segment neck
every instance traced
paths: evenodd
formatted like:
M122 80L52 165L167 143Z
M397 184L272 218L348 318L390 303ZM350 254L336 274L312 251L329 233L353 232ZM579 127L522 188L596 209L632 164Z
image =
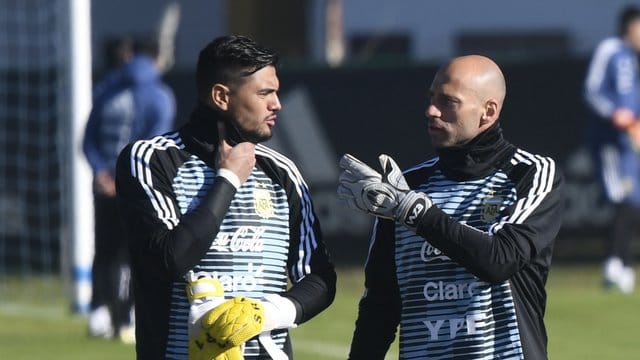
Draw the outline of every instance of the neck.
M223 120L221 114L202 102L198 102L197 106L192 112L189 123L192 128L192 136L200 142L204 144L209 144L216 145L219 141L218 122Z
M457 180L468 180L485 177L493 172L501 165L505 152L513 149L513 146L504 140L501 128L497 122L466 144L459 147L443 148L436 151L440 158L441 167L446 176L450 177Z

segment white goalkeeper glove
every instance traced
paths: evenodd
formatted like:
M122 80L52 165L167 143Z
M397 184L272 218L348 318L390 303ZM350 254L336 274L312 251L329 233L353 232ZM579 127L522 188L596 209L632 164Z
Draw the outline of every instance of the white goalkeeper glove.
M224 290L222 286L217 280L210 277L205 273L194 274L191 270L186 276L187 284L186 290L190 305L188 321L189 349L189 360L243 360L244 358L241 346L248 338L255 336L259 331L248 331L242 327L233 327L233 323L242 317L243 310L233 306L235 299L224 301ZM233 312L228 310L233 307Z
M369 213L382 218L396 220L411 229L415 230L420 219L433 204L427 195L410 189L400 169L394 160L387 155L382 154L378 157L382 170L382 175L350 154L345 154L340 161L340 166L343 170L339 178L338 197L342 202L355 209Z

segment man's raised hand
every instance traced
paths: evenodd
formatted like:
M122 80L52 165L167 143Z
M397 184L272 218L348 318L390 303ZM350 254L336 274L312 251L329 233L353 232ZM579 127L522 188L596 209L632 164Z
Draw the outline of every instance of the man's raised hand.
M411 191L400 169L393 159L387 155L383 154L378 157L382 170L381 174L350 154L345 154L340 161L340 166L343 170L339 178L338 197L342 202L355 209L369 213L378 217L397 220L412 229L416 228L419 220L430 207L432 203L425 193Z

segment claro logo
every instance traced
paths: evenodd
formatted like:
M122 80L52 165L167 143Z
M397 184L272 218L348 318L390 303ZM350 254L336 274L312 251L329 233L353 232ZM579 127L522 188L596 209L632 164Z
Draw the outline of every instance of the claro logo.
M421 248L421 257L422 261L426 263L437 260L445 261L449 261L451 259L445 255L438 249L434 247L426 241L424 241Z

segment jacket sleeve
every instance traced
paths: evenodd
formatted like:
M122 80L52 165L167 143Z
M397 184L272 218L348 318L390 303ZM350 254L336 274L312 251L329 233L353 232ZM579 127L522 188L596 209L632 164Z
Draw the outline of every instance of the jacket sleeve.
M289 168L286 173L280 172L281 179L287 193L290 209L289 221L290 235L289 251L287 264L289 277L292 285L282 296L290 298L296 307L296 316L295 323L300 324L306 322L328 307L334 301L336 289L336 274L325 244L323 240L319 221L315 213L309 190L298 170L293 164L289 163Z
M222 177L216 177L212 187L196 208L183 215L180 214L176 197L172 189L171 180L175 174L176 159L168 155L166 150L159 149L162 145L152 140L142 140L129 145L121 152L117 162L116 185L120 208L130 236L130 247L139 266L149 270L145 273L157 275L161 273L163 278L176 279L180 278L199 261L206 252L217 232L236 190L234 186ZM162 142L161 137L153 140Z
M635 80L638 76L638 72L637 59L629 53L620 53L613 57L610 64L612 75L612 79L614 83L615 94L614 103L616 109L621 108L631 109L636 114L637 100L640 95L640 91L638 81Z
M86 126L82 144L84 153L94 174L99 172L107 167L107 161L100 152L98 146L98 142L100 138L99 133L99 124L100 120L99 109L94 105L90 113L88 121Z
M499 283L507 280L526 265L534 261L536 257L553 246L554 240L561 226L563 207L563 178L551 159L547 159L548 172L539 176L529 176L520 183L518 193L523 195L511 206L505 210L499 222L493 225L488 232L482 232L474 228L461 224L434 206L425 213L418 225L417 233L452 259L462 265L482 280L494 283Z
M395 337L396 330L400 320L400 299L396 276L394 254L395 254L394 223L388 220L377 219L374 225L369 252L365 268L365 292L359 303L359 310L350 350L349 359L354 360L383 359Z

